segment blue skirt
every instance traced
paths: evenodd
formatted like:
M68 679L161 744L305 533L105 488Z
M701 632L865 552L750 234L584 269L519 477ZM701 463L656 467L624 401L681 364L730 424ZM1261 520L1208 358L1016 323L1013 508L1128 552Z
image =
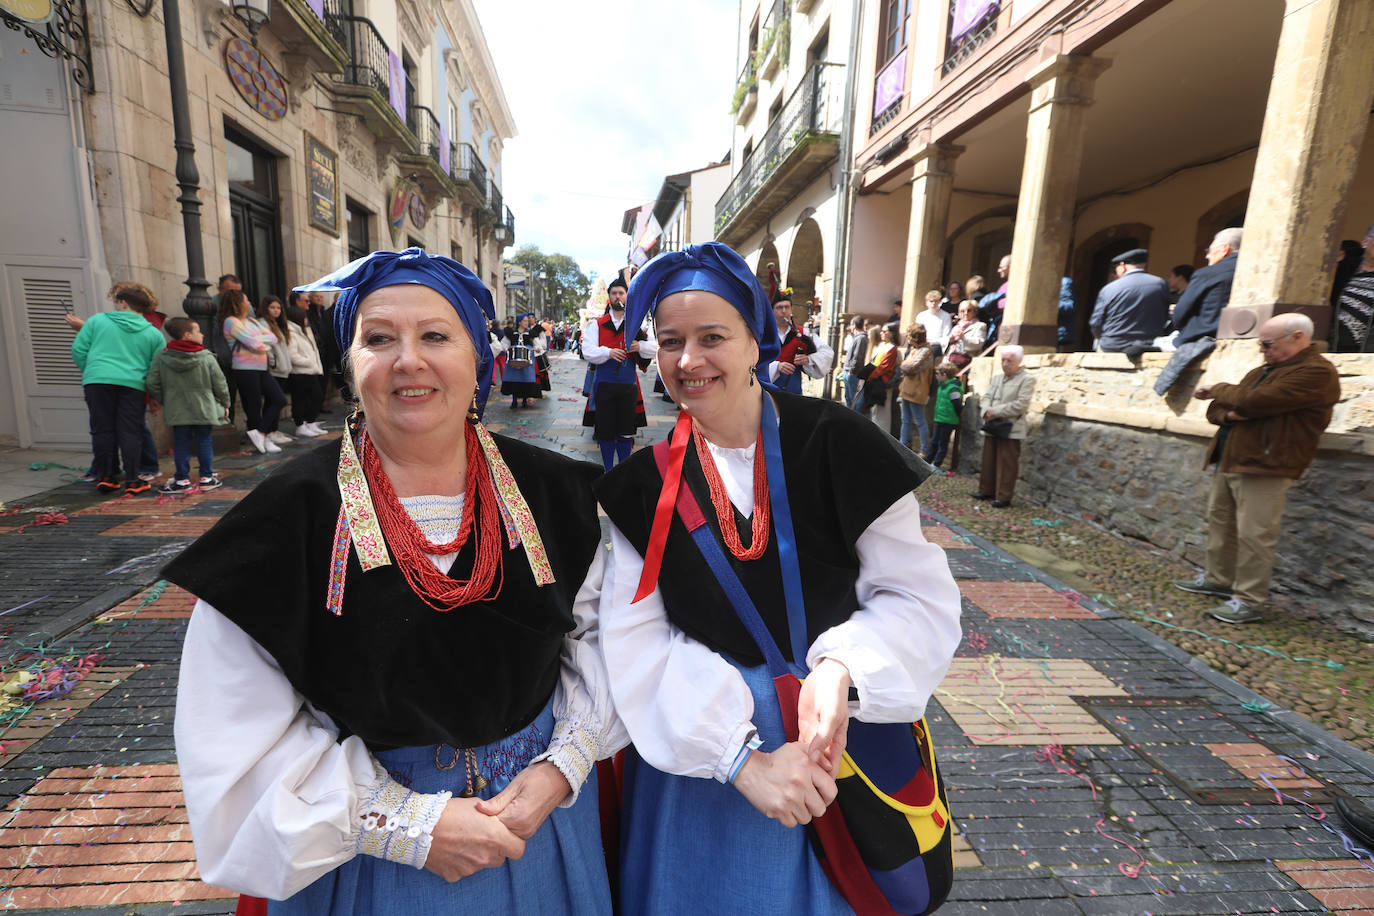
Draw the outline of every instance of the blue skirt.
M665 774L646 764L632 748L626 751L620 873L621 912L627 915L697 913L772 914L848 914L853 912L827 877L812 851L806 827L787 828L758 812L733 786L710 779ZM755 699L754 721L766 751L776 750L786 741L773 683L766 666L740 669Z
M527 842L523 857L449 883L431 872L360 854L287 900L268 903L270 916L312 916L446 914L534 913L547 914L605 914L611 911L610 892L601 842L595 773L591 774L572 808L557 808ZM534 722L518 733L475 751L480 770L490 783L476 794L488 799L504 788L528 761L546 749L555 722L550 706ZM457 766L440 771L435 762L435 746L402 748L378 753L376 757L396 780L419 792L451 791L456 798L466 785L462 754L458 752ZM456 749L441 745L438 756L446 764Z

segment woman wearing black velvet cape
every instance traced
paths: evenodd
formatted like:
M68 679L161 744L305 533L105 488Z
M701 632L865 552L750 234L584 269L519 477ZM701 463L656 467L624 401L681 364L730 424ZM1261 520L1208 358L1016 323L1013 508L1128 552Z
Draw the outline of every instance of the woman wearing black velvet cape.
M736 253L717 242L659 255L639 272L630 286L627 325L633 330L653 311L664 384L683 409L663 467L650 449L639 452L597 481L594 492L612 522L612 562L604 585L600 636L616 706L634 743L625 763L619 903L625 913L848 913L850 909L823 871L800 826L823 813L836 792L834 779L851 714L871 723L919 719L959 640L959 594L940 548L923 540L914 490L923 476L918 461L883 432L839 404L777 392L761 384L756 373L778 353L776 322L754 274ZM687 487L704 510L708 527L784 654L808 671L797 708L801 740L788 743L769 671L708 563L677 515L661 529L655 523L661 494ZM789 637L778 538L769 505L773 492L789 493L809 641L796 651ZM768 424L775 426L783 474L763 459Z
M201 876L210 883L269 899L272 913L606 912L610 902L600 842L592 764L622 742L594 642L603 550L589 485L599 469L485 431L476 416L490 378L491 295L476 277L456 262L412 250L374 253L303 289L341 290L333 326L363 408L343 438L281 467L170 566L165 576L198 596L183 656L176 725L178 755Z

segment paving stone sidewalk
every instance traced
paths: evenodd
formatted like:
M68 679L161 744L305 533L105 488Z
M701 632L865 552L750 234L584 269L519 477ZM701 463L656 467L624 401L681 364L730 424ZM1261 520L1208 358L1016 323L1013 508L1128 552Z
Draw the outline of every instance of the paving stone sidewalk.
M1328 800L1341 793L1374 805L1374 758L1202 664L1181 650L927 508L925 536L944 547L963 593L965 637L949 674L930 706L929 718L958 831L956 890L942 914L1374 913L1374 862L1346 847ZM229 914L233 895L198 880L173 748L172 721L180 647L193 598L156 578L159 566L301 446L292 445L279 456L216 456L226 488L182 499L97 500L80 484L47 491L0 521L0 676L10 675L28 651L71 664L83 674L69 694L35 704L0 735L0 906L21 912L121 914ZM534 408L514 411L494 397L486 418L490 428L595 462L598 450L580 425L583 362L554 353L554 391ZM651 423L640 444L660 439L677 415L645 387ZM34 526L35 517L61 512L66 522Z

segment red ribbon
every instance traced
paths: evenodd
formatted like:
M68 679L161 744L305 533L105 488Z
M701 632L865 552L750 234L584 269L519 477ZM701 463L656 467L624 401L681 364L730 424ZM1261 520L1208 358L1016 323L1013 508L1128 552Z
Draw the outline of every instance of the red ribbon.
M641 576L637 591L631 603L635 603L650 595L656 586L682 475L682 469L687 447L691 440L691 417L686 411L682 411L669 438L669 462L657 503Z

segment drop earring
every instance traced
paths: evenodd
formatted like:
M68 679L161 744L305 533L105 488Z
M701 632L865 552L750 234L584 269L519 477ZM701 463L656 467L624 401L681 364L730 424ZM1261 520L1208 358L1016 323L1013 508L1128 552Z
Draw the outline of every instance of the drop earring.
M480 385L474 387L474 395L467 413L467 419L470 424L476 425L480 420L480 416L478 408L478 399L480 391Z
M749 387L753 388L755 383L756 367L751 366L749 370Z

